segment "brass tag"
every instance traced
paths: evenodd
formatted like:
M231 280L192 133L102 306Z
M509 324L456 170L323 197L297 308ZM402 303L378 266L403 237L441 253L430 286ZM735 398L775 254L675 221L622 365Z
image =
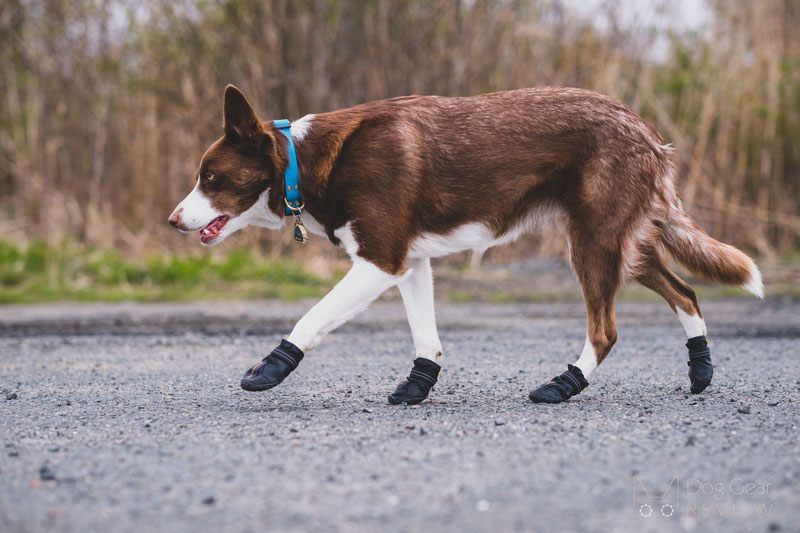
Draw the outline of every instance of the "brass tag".
M304 244L308 244L308 233L302 222L299 215L295 215L294 236L296 241Z

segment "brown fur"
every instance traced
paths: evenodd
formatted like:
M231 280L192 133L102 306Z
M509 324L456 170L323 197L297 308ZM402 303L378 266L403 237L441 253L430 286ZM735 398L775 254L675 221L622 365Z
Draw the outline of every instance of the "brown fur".
M702 233L684 212L675 188L675 170L660 134L626 106L608 97L580 89L546 87L459 98L432 96L411 96L368 103L347 109L315 115L305 136L296 146L305 210L324 226L331 242L338 243L333 231L350 222L359 244L358 254L393 275L403 271L411 242L423 234L445 234L467 223L482 222L500 238L535 210L554 207L565 214L572 263L584 293L589 319L589 337L601 362L616 340L613 297L627 274L666 298L673 309L679 308L690 314L700 313L694 291L667 268L663 255L664 248L698 275L723 283L740 285L749 281L751 261L741 252ZM283 203L283 172L287 164L287 140L269 123L260 123L240 92L229 86L225 99L225 135L206 152L198 174L213 173L216 178L200 185L216 209L235 215L249 208L263 190L271 189L269 209L281 214Z

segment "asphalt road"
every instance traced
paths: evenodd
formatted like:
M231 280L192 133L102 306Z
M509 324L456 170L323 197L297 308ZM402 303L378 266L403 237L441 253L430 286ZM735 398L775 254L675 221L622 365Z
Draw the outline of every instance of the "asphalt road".
M442 375L430 401L414 408L389 406L384 398L409 371L414 354L400 301L381 301L355 321L329 336L282 386L266 393L246 393L237 386L243 371L270 351L310 303L259 302L145 305L68 305L0 308L0 531L300 531L741 531L797 531L800 506L800 447L798 441L800 301L771 299L705 303L716 371L713 385L701 396L690 395L682 328L664 303L618 305L619 342L586 391L565 405L534 405L527 400L528 390L559 373L576 358L584 342L585 320L582 304L444 304L437 307L445 352Z

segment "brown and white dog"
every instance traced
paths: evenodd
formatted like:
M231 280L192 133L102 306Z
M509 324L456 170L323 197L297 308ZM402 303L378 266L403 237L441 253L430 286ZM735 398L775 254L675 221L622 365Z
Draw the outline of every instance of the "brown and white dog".
M723 284L739 286L763 298L762 278L754 262L739 250L705 235L685 212L676 189L676 169L660 133L622 103L594 92L571 88L541 87L466 97L409 96L368 103L332 112L305 116L291 124L303 200L302 218L308 230L344 248L354 264L344 278L299 321L270 363L269 357L248 371L245 380L272 364L272 383L277 384L294 368L287 353L297 361L329 332L364 309L383 292L396 284L402 293L418 360L409 382L419 385L393 397L408 404L422 402L438 372L442 349L435 323L431 258L467 250L481 250L512 241L549 223L563 228L569 242L572 266L582 287L588 314L588 331L584 350L568 371L530 395L534 401L560 402L584 389L588 376L606 357L617 339L613 297L625 279L632 278L662 296L679 318L689 339L705 341L706 327L693 289L668 269L667 252L698 276ZM224 99L224 135L207 150L198 169L196 186L169 217L170 224L183 231L199 231L202 244L214 245L248 224L279 230L292 218L284 215L284 173L289 162L288 139L270 122L260 122L240 90L228 85ZM691 381L696 393L709 384L711 358ZM703 342L694 347L694 354L708 351Z

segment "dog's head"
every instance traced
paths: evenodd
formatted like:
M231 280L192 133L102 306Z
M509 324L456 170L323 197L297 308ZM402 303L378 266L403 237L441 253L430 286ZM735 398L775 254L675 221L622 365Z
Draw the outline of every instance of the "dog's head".
M197 172L195 187L175 209L169 218L169 224L183 232L201 231L201 242L205 245L217 244L236 231L252 224L276 230L284 224L285 218L278 199L281 195L275 191L282 191L284 164L279 156L276 134L281 135L271 124L265 125L260 122L245 97L236 87L229 85L225 90L223 110L223 136L210 146L202 158Z

